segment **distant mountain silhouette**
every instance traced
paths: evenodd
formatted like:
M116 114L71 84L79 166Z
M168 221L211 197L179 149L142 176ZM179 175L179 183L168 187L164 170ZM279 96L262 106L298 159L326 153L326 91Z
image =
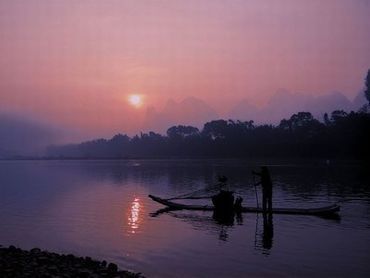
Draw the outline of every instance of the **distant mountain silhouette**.
M356 110L361 107L363 107L366 103L367 105L367 100L363 92L361 90L356 96L353 101L353 106L355 110L356 108Z
M311 150L317 155L330 153L340 146L332 147L343 139L339 135L346 130L346 136L352 132L352 137L344 139L352 143L363 138L361 127L367 126L367 118L360 113L345 113L352 108L357 111L365 104L366 100L362 92L351 102L341 92L317 97L291 93L285 90L279 90L264 107L258 108L244 100L235 105L226 119L234 119L233 121L215 120L220 118L215 111L202 100L191 96L179 102L169 100L160 112L151 107L147 109L142 133L131 138L125 135L116 136L109 140L103 139L88 141L81 144L73 144L49 148L49 155L53 156L74 157L114 157L141 156L145 157L156 156L244 156L248 154L263 155L267 152L271 154L277 154L276 150L270 150L266 147L271 145L271 138L296 142L303 138L308 131L317 140L313 143L321 145L316 150L309 146L304 147L307 142L302 142L302 149ZM47 145L69 142L80 142L86 138L93 138L97 135L86 135L88 131L84 127L78 128L52 127L35 119L31 116L11 113L0 113L0 158L24 155L39 155ZM308 120L311 124L307 130L303 129L298 133L285 133L296 125L297 118L304 123ZM285 148L286 144L278 147L288 155L293 148ZM333 116L328 115L324 117L327 107L333 107ZM123 131L116 127L116 132L112 133L107 132L102 136L109 136ZM311 110L313 114L301 113L297 112ZM295 141L291 138L297 135L300 139ZM360 156L359 147L354 151ZM153 129L161 133L148 132ZM102 134L98 130L94 130L95 134ZM329 140L334 141L333 145L329 145ZM274 126L264 124L273 122ZM337 149L338 153L344 151ZM349 150L346 155L350 154Z
M250 103L246 98L230 109L228 117L233 119L248 120L253 119L257 123L268 123L277 124L280 120L300 111L310 111L314 117L321 119L326 111L342 110L348 112L352 110L357 110L367 102L362 92L357 96L353 102L352 102L340 92L332 92L332 93L320 96L313 96L308 94L292 93L284 89L280 89L272 96L265 106L258 108Z
M165 106L162 111L158 111L152 107L148 108L146 114L143 127L144 130L151 130L154 126L157 131L164 134L169 126L181 124L186 125L201 126L205 122L219 117L215 110L208 106L203 100L193 97L189 97L179 102L175 102L173 99L168 100Z
M258 122L261 122L261 115L262 110L251 104L248 100L244 99L234 106L230 111L228 115L229 118L236 119L241 119L248 120L253 119Z

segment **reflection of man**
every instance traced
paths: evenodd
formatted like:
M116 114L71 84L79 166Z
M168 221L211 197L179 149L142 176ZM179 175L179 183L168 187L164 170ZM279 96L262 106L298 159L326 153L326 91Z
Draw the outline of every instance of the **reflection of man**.
M263 238L262 236L263 242L263 248L266 249L270 249L272 248L273 236L274 231L273 230L273 225L272 214L264 214L263 219Z
M253 171L252 170L252 174L259 176L261 179L259 183L256 185L260 184L262 185L263 197L263 212L265 213L267 212L272 213L272 183L269 171L267 167L266 166L262 166L261 168L261 172L260 173Z

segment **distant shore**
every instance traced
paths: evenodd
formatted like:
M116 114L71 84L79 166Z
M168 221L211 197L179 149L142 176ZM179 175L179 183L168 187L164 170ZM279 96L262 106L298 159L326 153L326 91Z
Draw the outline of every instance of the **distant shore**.
M256 164L269 164L273 163L284 164L292 164L292 162L304 163L316 165L325 165L325 166L346 164L361 165L370 165L370 160L350 158L343 158L327 159L319 157L313 157L309 158L305 157L302 158L292 157L220 157L188 156L190 157L163 156L165 157L6 157L8 158L0 157L0 162L3 161L131 161L135 160L150 161L161 160L182 161L193 160L197 161L226 160L226 161L241 160L250 161Z
M78 257L71 254L66 255L46 251L42 251L38 248L34 248L28 251L27 250L23 250L14 246L4 247L0 245L0 277L56 277L109 277L138 278L144 278L140 273L134 273L123 270L119 270L116 264L95 260L89 257Z

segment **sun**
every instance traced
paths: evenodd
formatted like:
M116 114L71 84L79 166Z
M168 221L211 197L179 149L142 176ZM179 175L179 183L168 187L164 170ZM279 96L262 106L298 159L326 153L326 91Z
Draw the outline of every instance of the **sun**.
M128 96L128 102L133 106L137 108L141 107L143 103L143 100L141 95L135 94L133 94Z

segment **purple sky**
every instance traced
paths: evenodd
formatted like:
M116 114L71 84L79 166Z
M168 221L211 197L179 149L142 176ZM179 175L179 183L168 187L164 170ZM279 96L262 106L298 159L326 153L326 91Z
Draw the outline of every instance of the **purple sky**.
M313 0L301 1L291 0L261 1L231 0L143 1L105 0L73 1L10 0L0 2L0 112L16 114L21 117L41 120L83 137L110 136L118 132L133 134L141 130L162 131L168 123L200 123L215 117L250 117L263 121L276 120L283 115L280 111L294 111L296 105L303 109L308 101L314 106L332 96L334 92L339 92L351 102L363 88L365 74L370 66L370 1ZM142 96L142 106L131 105L127 100L132 93ZM288 90L289 105L283 96L280 101L276 93ZM335 93L333 99L346 106L340 98ZM259 115L269 110L271 118Z

